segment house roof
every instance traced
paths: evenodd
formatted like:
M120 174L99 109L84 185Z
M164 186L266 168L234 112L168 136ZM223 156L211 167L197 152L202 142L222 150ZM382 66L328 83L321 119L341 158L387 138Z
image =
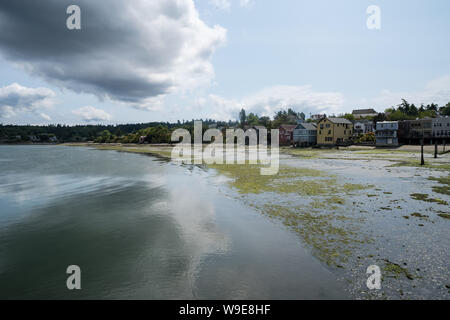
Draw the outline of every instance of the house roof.
M302 124L297 124L299 125L295 128L298 129L313 130L317 130L316 124L312 123L300 123Z
M373 109L360 109L356 110L353 110L352 114L377 114L377 112Z
M257 130L261 130L268 129L266 127L262 126L254 126L253 128Z
M327 119L331 122L337 124L352 124L352 122L344 118L324 118L320 120L319 123L323 120Z
M280 129L282 128L286 130L287 131L292 131L298 126L296 125L282 125L281 124Z
M399 121L384 121L380 122L377 122L377 124L392 124L399 123Z
M354 124L358 123L367 124L373 124L373 121L367 120L357 120L353 121Z

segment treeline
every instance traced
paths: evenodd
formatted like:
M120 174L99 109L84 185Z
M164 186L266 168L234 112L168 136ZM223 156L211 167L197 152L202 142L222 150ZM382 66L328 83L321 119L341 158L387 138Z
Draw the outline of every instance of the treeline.
M291 108L286 109L288 110L280 110L274 114L273 120L269 117L266 116L260 117L257 114L251 113L247 115L245 109L242 109L239 114L239 123L241 128L257 126L263 126L269 129L275 129L279 128L282 124L290 124L292 125L297 124L300 119L304 121L306 117L304 113L300 112L297 112Z
M386 116L387 120L393 121L406 120L413 120L417 118L423 118L427 117L434 118L439 114L441 116L450 116L450 102L444 106L440 107L436 104L433 103L425 106L423 104L419 107L409 103L403 99L401 104L397 106L397 108L394 107L386 110Z
M117 142L126 143L136 143L140 142L141 137L146 137L146 141L150 143L169 143L171 132L178 128L184 128L193 133L193 128L194 120L191 121L179 121L175 123L163 122L142 123L138 124L108 125L79 125L71 126L58 124L58 125L39 126L29 125L4 125L0 124L0 142L7 143L40 142L81 142L92 141L102 143L108 142L109 143ZM209 119L199 119L207 127L212 125L221 126L235 126L238 122L220 122Z
M153 122L149 123L114 125L77 125L73 126L63 125L34 126L30 125L23 126L15 125L0 125L0 142L7 143L36 142L80 142L93 141L99 143L170 143L171 134L175 129L182 128L193 134L194 120L171 123ZM297 124L299 120L305 120L305 113L297 112L291 108L281 110L275 113L272 119L266 116L259 117L256 113L247 113L243 108L238 115L238 121L221 122L210 119L199 119L203 124L203 130L213 127L221 129L239 127L244 129L255 126L263 126L268 129L277 129L283 124ZM422 105L418 107L402 99L402 103L395 107L390 108L371 119L375 122L389 120L393 121L414 119L418 118L442 116L450 116L450 102L440 108L437 104ZM350 114L339 115L353 121L355 116ZM313 121L309 119L305 121Z

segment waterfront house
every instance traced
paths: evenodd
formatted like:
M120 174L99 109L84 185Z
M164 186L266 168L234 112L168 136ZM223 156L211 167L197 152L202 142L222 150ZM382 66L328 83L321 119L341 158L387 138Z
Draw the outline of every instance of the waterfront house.
M434 119L432 119L432 133L433 139L442 140L440 141L447 140L447 142L450 137L450 117L446 116L448 117L438 117Z
M139 138L139 142L137 143L142 144L143 144L147 142L147 137L145 136L140 136Z
M431 142L433 135L433 119L429 118L422 118L424 119L409 120L405 121L409 123L409 134L407 138L410 142L415 143L420 143L422 138L427 142Z
M354 134L356 137L375 131L375 127L373 121L367 120L359 120L354 122Z
M295 146L300 146L304 147L316 145L317 143L317 125L314 123L300 122L294 130L293 133L293 142Z
M281 125L279 129L279 144L282 145L291 145L293 142L293 132L297 125Z
M317 145L339 145L351 143L351 139L353 132L353 126L352 122L344 118L323 118L318 122L317 127Z
M399 144L411 144L410 133L410 122L408 121L399 121L398 126L398 131L397 136L398 134L398 140Z
M376 126L376 143L377 147L385 147L390 146L395 147L399 145L398 137L399 121L385 121L383 122L378 122Z
M359 119L369 117L374 117L378 115L378 113L373 109L359 109L357 110L353 110L352 115L353 115L355 119Z

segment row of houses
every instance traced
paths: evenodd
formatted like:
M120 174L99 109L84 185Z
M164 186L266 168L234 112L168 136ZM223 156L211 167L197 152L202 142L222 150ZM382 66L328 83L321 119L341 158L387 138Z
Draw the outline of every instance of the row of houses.
M342 145L351 144L354 131L354 124L350 121L344 118L325 118L320 119L317 123L301 121L296 125L282 125L279 129L280 135L279 139L280 145L292 145L304 147L318 145Z
M438 117L436 118L427 118L412 120L381 122L377 123L376 130L376 136L377 146L397 146L401 144L413 144L418 143L423 139L425 143L443 142L450 138L450 117Z
M394 121L373 122L368 120L357 120L353 121L343 118L329 118L323 117L317 123L301 121L296 125L282 125L279 129L279 137L280 145L293 145L303 147L318 145L348 145L352 144L355 138L368 133L374 133L376 138L376 146L397 146L401 144L412 144L419 143L423 138L425 143L443 142L446 139L450 139L450 117L427 118L414 120Z

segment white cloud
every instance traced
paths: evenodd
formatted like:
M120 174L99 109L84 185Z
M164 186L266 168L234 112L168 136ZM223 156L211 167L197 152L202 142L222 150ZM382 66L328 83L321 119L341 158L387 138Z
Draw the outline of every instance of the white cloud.
M79 109L72 111L72 113L82 118L83 121L90 122L98 122L107 121L111 120L112 116L110 114L103 110L95 108L91 106L86 106Z
M198 99L191 110L196 111L215 119L222 120L236 119L239 111L243 108L248 112L252 112L262 116L268 116L273 117L276 111L283 109L292 108L299 112L301 111L306 114L313 113L317 113L338 114L344 103L344 98L343 94L336 92L322 92L314 91L311 86L286 86L281 85L277 86L269 87L241 99L228 99L215 95L210 95L205 98Z
M11 106L1 105L0 106L0 118L2 118L7 119L12 117L16 115L13 108Z
M10 118L21 112L35 112L39 114L38 110L49 108L54 104L55 93L51 90L47 88L28 88L15 83L0 89L0 117L5 118Z
M231 4L229 0L209 0L209 4L210 4L218 9L227 11L230 10Z
M255 3L255 1L253 0L240 0L240 7L250 7L254 5Z
M411 103L413 103L417 106L419 106L423 103L425 105L433 103L436 103L441 106L450 102L450 75L447 75L428 82L422 90L414 92L393 92L389 90L383 90L377 98L363 100L363 104L377 107L380 111L384 111L384 109L400 104L402 99L404 99Z
M53 119L48 115L44 113L40 113L39 115L45 120L50 121Z

